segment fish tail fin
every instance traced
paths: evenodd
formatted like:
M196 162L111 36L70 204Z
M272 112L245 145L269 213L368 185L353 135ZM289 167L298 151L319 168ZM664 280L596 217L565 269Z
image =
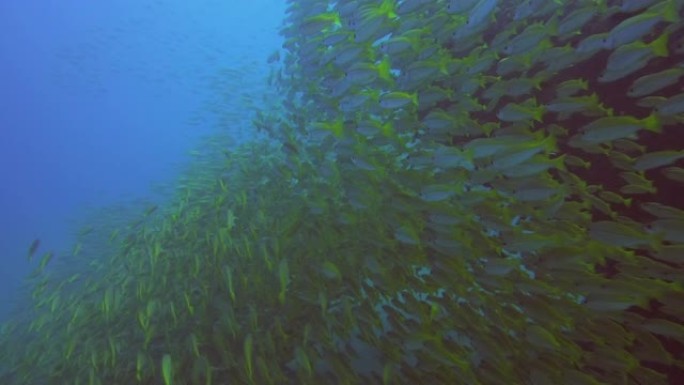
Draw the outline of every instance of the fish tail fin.
M567 169L565 161L566 154L562 154L562 155L555 158L551 160L553 167L554 168L559 170L566 171Z
M388 54L387 56L386 54L382 59L377 66L378 74L380 78L387 81L391 81L392 80L391 75L391 67Z
M545 113L545 107L540 105L534 111L533 115L533 119L538 122L542 122L543 120L543 116Z
M542 141L544 150L548 153L552 153L557 151L558 150L556 137L554 135L550 135Z
M659 117L656 113L653 113L643 120L644 126L645 129L656 133L660 133L662 130L662 126L661 121Z
M420 105L418 103L418 95L417 93L413 93L412 95L411 93L411 100L414 105L416 106Z
M395 4L394 0L383 0L382 4L381 4L380 8L388 19L395 19L399 16L396 13Z
M669 57L668 43L669 37L669 33L663 33L660 37L650 43L652 47L655 55L661 57Z
M394 127L391 121L386 122L388 123L383 124L380 126L380 130L383 135L387 137L393 137L394 135Z
M548 34L548 36L557 36L558 34L559 21L558 17L553 17L550 21L546 23L545 27Z
M675 1L671 0L669 0L667 4L663 7L663 13L662 15L664 20L671 23L677 23L679 20L679 16L677 10L677 5Z

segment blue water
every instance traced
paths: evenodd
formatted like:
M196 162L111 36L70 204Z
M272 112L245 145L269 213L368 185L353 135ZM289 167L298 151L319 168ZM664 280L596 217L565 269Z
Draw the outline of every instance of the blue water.
M41 241L40 252L67 250L73 243L78 227L94 209L122 202L159 199L159 186L173 186L176 177L190 159L189 151L200 147L202 138L215 132L227 132L239 139L251 134L230 112L245 110L244 101L251 84L263 84L267 74L266 57L281 45L277 31L283 15L284 4L277 0L224 1L212 0L116 0L97 2L81 0L63 1L0 1L0 321L15 304L17 289L31 268L26 258L27 248L36 237Z

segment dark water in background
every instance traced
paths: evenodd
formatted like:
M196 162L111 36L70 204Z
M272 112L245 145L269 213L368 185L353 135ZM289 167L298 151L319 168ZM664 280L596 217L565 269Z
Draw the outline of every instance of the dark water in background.
M106 4L8 1L0 3L0 77L2 84L0 93L0 319L15 305L16 290L29 270L25 251L35 238L41 239L42 249L67 250L73 247L74 235L93 209L111 204L143 200L153 201L164 198L161 191L173 181L182 165L190 159L189 151L199 147L202 136L219 131L228 132L239 139L249 135L246 120L232 119L229 126L225 117L234 107L222 107L230 104L243 106L242 96L249 93L256 94L266 75L265 58L281 43L275 31L282 16L282 5L274 1L256 1L242 4L208 0L189 3L177 1L121 1Z

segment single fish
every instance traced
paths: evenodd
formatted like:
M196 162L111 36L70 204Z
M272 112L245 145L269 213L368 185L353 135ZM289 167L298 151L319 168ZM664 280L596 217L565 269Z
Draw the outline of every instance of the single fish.
M671 68L659 72L643 76L635 80L632 84L627 93L628 96L633 97L639 97L648 95L667 87L676 84L683 75L684 77L684 68Z
M30 262L35 254L40 245L40 241L37 237L31 244L29 247L27 257L28 261Z
M616 72L625 69L635 62L645 62L654 57L666 57L669 55L667 43L668 45L669 34L663 34L658 38L647 44L639 41L621 46L612 52L608 59L606 66L606 71Z
M538 105L531 99L527 101L519 104L513 102L507 104L497 113L497 117L504 122L512 122L533 121L541 122L545 110L544 106Z
M494 11L499 1L500 0L482 0L474 6L469 13L467 21L467 25L471 27L481 25Z
M644 171L671 164L679 160L684 158L684 149L679 151L661 151L653 152L642 155L636 159L633 168L637 171Z
M173 371L171 355L169 354L164 354L163 358L162 359L162 373L165 385L172 385L173 383Z
M662 21L675 22L678 20L677 9L674 1L664 1L659 4L656 4L647 11L634 16L623 21L613 28L609 33L611 46L610 44L609 48L613 48L620 47L638 40L652 31L657 24Z
M613 116L598 119L588 124L582 128L584 133L579 137L584 141L590 143L603 143L618 139L631 137L643 129L658 133L661 129L659 121L655 114L643 119L639 119L629 116Z
M683 93L670 97L656 108L658 115L668 117L673 116L684 113L684 93Z
M410 104L417 106L418 104L418 98L416 93L396 92L390 92L381 95L379 99L379 103L382 108L389 109L396 109L404 107Z
M669 167L667 168L662 170L662 174L667 178L673 181L681 183L684 183L684 168L680 167Z

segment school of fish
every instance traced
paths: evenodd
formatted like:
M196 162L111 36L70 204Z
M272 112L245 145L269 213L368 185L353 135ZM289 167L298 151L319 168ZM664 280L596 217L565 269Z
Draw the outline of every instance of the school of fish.
M270 57L269 93L252 119L259 138L233 146L227 138L214 137L182 177L170 202L134 208L135 220L118 210L100 213L81 233L73 250L56 264L37 238L28 248L28 258L44 253L26 284L26 307L0 328L0 382L6 384L528 384L532 385L677 384L684 376L684 97L684 0L356 0L289 0L282 28L283 48Z

